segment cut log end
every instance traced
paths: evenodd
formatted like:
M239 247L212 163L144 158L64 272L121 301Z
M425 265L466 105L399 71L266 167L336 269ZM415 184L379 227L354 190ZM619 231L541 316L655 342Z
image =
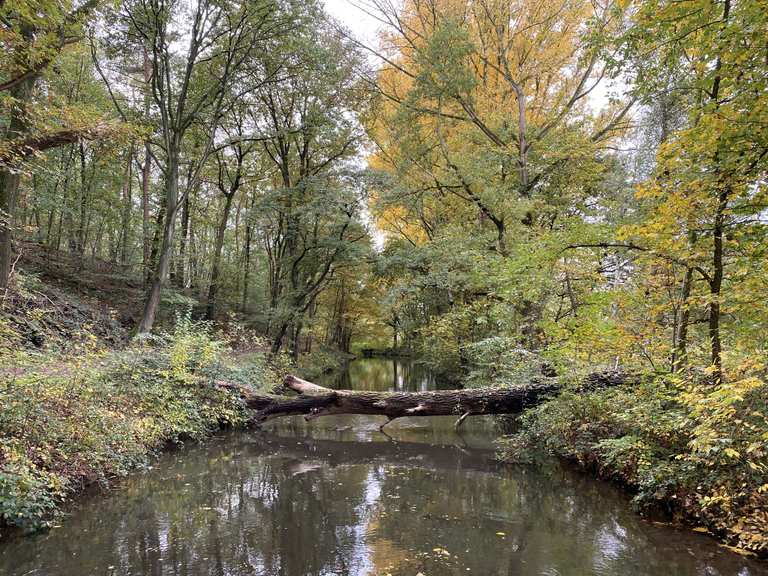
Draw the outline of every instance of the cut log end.
M290 374L285 377L284 382L284 386L301 394L326 394L332 391L331 390L300 378Z

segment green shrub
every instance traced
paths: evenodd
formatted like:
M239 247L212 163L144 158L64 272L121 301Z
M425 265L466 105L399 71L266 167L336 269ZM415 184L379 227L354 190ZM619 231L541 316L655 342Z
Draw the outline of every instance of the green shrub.
M298 361L296 369L303 377L312 380L318 379L323 375L340 370L350 358L350 356L328 348L318 348L312 352L301 356Z
M522 418L520 431L502 441L502 454L506 459L516 461L531 459L537 450L543 450L597 471L600 475L620 481L635 491L635 503L640 507L661 506L680 519L705 528L741 548L764 555L768 552L768 482L768 384L755 377L735 378L715 387L704 378L667 378L646 378L641 384L585 393L566 392L547 403L528 411Z
M470 386L488 386L491 382L503 386L508 386L528 384L534 379L541 378L545 363L540 358L537 354L521 348L516 339L502 336L493 336L465 346L465 351L470 367L466 382Z
M224 425L243 425L248 417L238 396L227 388L215 385L218 380L230 380L264 389L276 373L264 354L252 354L247 363L231 361L227 345L212 336L210 326L180 318L173 333L141 339L122 351L107 353L92 347L62 363L55 358L27 357L23 371L4 372L0 382L0 523L32 529L47 526L59 511L67 496L86 483L111 481L146 463L151 454L166 443L203 438Z

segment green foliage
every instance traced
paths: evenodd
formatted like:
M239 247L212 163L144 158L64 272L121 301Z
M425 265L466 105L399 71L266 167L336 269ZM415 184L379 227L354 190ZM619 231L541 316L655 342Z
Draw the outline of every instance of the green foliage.
M20 267L36 256L60 279L67 259L79 290L86 286L89 265L105 267L95 291L110 311L97 315L46 290L38 276L15 269L13 290L0 295L13 312L0 318L0 514L6 523L41 525L79 484L123 475L164 442L203 438L218 426L243 423L242 406L217 381L223 379L269 391L292 362L278 351L290 349L302 375L313 378L342 364L348 351L362 344L416 353L431 369L465 378L467 386L525 384L552 370L582 372L604 366L651 370L665 376L628 388L566 394L526 415L522 432L507 440L508 458L527 459L525 446L539 446L634 487L639 505L660 504L750 550L765 551L768 435L765 367L755 361L768 351L768 277L765 270L768 151L764 3L654 0L539 2L372 2L380 22L398 23L381 36L384 64L368 75L363 53L325 18L319 0L114 4L99 16L94 1L6 0L0 8L0 216L24 242ZM184 310L174 328L107 355L97 343L122 339L118 318L128 324L154 267L160 280L162 321ZM206 298L209 319L236 309L249 330L230 321L224 335L189 318ZM594 100L589 93L612 76L623 78L628 93ZM175 42L184 16L199 33L188 42ZM384 248L376 251L369 220L383 233ZM63 365L50 357L55 348L69 355ZM359 170L360 155L368 151L369 171ZM0 255L10 269L10 249Z
M7 524L20 524L29 523L33 526L49 526L49 520L43 520L51 517L65 497L68 482L62 475L47 471L36 465L33 459L27 455L21 442L17 440L3 439L0 443L0 450L3 460L0 470L0 519Z
M573 461L627 485L636 491L635 501L639 507L662 507L684 521L704 527L742 549L764 554L768 548L765 528L768 517L768 469L765 464L768 447L768 405L766 401L768 386L765 381L754 378L714 387L704 381L688 382L665 377L646 379L639 385L587 393L567 393L527 413L522 419L522 431L504 440L504 456L511 460L529 460L532 451L543 450Z
M343 367L345 363L349 361L351 356L329 348L317 349L310 353L302 355L298 360L296 370L302 377L311 380L321 378L323 375L337 371Z
M204 438L219 427L245 424L246 415L237 395L215 384L220 379L265 387L276 373L263 354L252 354L248 361L235 364L228 358L228 346L213 337L209 326L181 318L173 332L137 343L120 352L106 353L94 348L61 364L45 358L18 375L4 372L0 386L0 514L3 523L32 529L49 525L68 495L83 484L96 481L106 483L147 462L148 457L165 443Z
M533 379L541 378L545 365L538 355L523 348L512 338L500 336L493 336L466 346L466 354L471 366L465 381L470 385L487 386L492 383L503 386L509 386L530 384Z

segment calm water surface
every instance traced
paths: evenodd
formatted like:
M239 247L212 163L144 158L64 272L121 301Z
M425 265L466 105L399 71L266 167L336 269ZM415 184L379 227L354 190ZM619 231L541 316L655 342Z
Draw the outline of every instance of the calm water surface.
M501 466L491 461L492 421L470 418L461 437L453 432L451 418L399 419L386 428L392 439L379 433L377 418L352 416L275 424L268 431L224 434L201 446L190 446L163 456L150 471L134 475L113 492L84 497L61 526L45 534L0 543L0 575L213 575L316 576L324 575L387 576L497 575L532 576L657 576L767 576L768 566L735 556L704 536L643 521L631 511L627 498L610 486L554 465L542 468ZM435 388L435 380L417 366L385 360L358 360L334 383L356 388L417 390Z

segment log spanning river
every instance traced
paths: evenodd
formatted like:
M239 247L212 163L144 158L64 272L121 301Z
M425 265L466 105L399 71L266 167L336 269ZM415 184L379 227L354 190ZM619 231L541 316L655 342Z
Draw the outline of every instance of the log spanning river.
M41 535L12 539L0 544L0 575L295 576L441 576L474 574L480 576L641 576L767 576L768 566L733 554L703 535L645 521L631 511L629 499L613 487L553 463L536 467L499 465L492 460L493 420L481 417L469 418L458 436L451 417L398 419L385 428L391 438L377 431L381 418L358 416L320 418L308 424L299 419L270 423L266 431L221 434L203 445L191 445L163 455L150 470L133 475L112 492L95 492L79 500L61 526ZM391 360L367 359L357 361L335 382L323 383L344 388L382 390L433 390L435 381L419 367Z

